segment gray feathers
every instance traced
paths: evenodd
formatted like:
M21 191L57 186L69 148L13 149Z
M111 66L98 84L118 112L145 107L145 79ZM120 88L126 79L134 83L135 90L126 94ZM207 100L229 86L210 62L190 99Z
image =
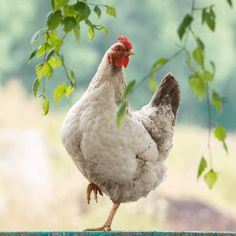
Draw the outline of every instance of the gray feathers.
M178 83L174 77L171 73L168 73L162 80L158 89L153 96L150 102L150 105L158 107L160 103L161 104L170 104L172 109L172 111L175 117L179 107L180 98L180 94L179 87Z

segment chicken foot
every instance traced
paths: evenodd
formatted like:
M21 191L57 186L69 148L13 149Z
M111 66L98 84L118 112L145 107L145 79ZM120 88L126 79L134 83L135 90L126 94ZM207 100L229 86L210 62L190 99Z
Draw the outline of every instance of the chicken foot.
M103 226L95 228L88 228L83 231L111 231L111 225L114 217L118 208L119 208L120 204L121 203L114 204L116 203L114 203L109 215L106 221Z
M86 193L87 203L89 204L91 199L91 195L92 191L94 194L94 198L97 204L98 200L98 192L99 194L99 195L103 196L103 194L99 187L95 184L94 183L90 183L91 184L88 184Z

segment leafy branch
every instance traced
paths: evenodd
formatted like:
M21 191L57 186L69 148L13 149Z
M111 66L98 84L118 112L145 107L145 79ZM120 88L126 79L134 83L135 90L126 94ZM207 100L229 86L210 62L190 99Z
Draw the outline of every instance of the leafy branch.
M148 87L151 92L155 92L157 87L156 74L168 63L181 54L184 54L185 62L186 65L191 72L188 78L189 85L193 93L200 101L205 100L208 112L208 139L207 143L208 155L208 162L202 154L198 169L197 178L203 176L206 183L209 188L212 188L218 179L218 174L213 167L213 163L211 141L213 123L215 124L214 131L214 137L222 143L225 150L228 154L228 148L226 142L227 130L216 121L213 115L212 106L218 115L222 114L222 110L225 100L216 90L212 88L212 83L215 78L215 63L211 60L207 60L205 44L195 31L193 26L193 22L196 21L194 17L195 12L201 12L201 24L208 27L210 31L215 31L216 25L216 16L214 10L214 4L203 7L196 7L196 1L192 0L191 11L184 16L177 30L177 33L181 43L180 47L173 55L168 58L164 57L157 59L154 63L149 73L142 78L132 90L128 89L133 80L128 84L127 89L129 91L128 96L145 81L148 79ZM126 111L126 103L122 102L119 110L117 114L117 120L120 124ZM195 42L196 46L192 52L188 45L189 39L190 35ZM231 8L233 6L231 0L226 0ZM126 92L122 101L128 97Z
M47 16L47 26L37 31L33 36L31 40L31 45L32 49L29 58L29 62L36 57L42 62L35 66L36 79L35 79L33 87L34 96L42 99L42 109L45 116L49 110L49 95L45 90L46 85L53 76L55 70L61 67L65 74L65 81L57 86L54 90L54 98L55 102L59 102L64 97L69 97L74 90L77 84L77 78L73 69L69 68L66 63L62 53L62 49L64 45L66 36L69 34L73 34L77 42L80 43L80 25L85 24L88 29L88 36L90 40L93 40L96 29L107 34L108 30L104 25L100 25L92 22L90 18L93 12L97 17L98 20L101 16L104 8L108 15L116 17L116 12L114 7L108 5L91 3L90 2L77 0L76 3L71 4L69 0L51 0L51 5L52 9Z

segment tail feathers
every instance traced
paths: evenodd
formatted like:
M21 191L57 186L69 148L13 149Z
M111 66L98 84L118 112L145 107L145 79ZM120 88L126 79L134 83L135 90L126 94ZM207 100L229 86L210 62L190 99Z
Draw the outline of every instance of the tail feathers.
M163 79L161 82L159 87L153 96L150 102L150 105L153 106L157 106L160 104L170 104L172 108L172 111L175 117L179 107L180 97L180 92L178 83L174 77L171 73L168 73Z

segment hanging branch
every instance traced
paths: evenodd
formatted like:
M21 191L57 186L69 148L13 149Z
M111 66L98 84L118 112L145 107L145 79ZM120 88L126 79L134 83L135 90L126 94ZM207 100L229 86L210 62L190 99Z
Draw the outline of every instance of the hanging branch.
M194 14L197 11L201 11L202 15L202 25L206 25L211 31L215 30L216 25L214 8L214 4L200 8L195 5L197 1L192 0L190 11L184 17L178 28L177 33L181 42L183 42L179 49L169 58L160 58L155 61L150 72L146 75L134 86L134 81L129 82L127 89L132 82L133 87L129 92L128 96L145 81L148 80L148 86L151 92L155 92L157 88L156 75L164 66L181 54L184 54L186 66L190 69L191 73L188 78L190 87L194 95L200 100L205 99L208 112L208 137L207 141L208 157L208 162L202 154L202 156L199 164L197 176L198 178L203 175L205 181L209 188L213 187L217 180L218 176L217 172L213 169L213 162L211 146L212 124L214 121L211 107L213 106L218 114L222 113L223 99L216 90L211 88L211 83L215 77L215 64L212 60L206 61L206 52L204 42L195 32L193 28ZM218 124L217 125L214 130L214 134L217 139L223 143L224 148L228 153L228 149L225 141L226 137L226 129ZM188 45L190 35L195 40L196 47L191 54ZM121 103L117 118L124 117L125 110L125 103ZM207 68L207 64L211 65L211 70Z
M55 102L59 102L63 96L66 97L70 96L76 86L77 79L74 71L67 66L63 54L61 53L65 40L66 36L72 32L78 44L80 41L80 24L85 23L88 28L88 36L90 40L93 40L96 30L100 30L106 34L109 32L104 25L95 24L90 20L92 13L96 14L97 18L100 18L103 12L102 8L105 9L107 14L114 17L117 15L114 7L108 5L97 3L99 4L91 3L84 1L78 1L74 4L70 4L69 1L65 1L51 0L52 9L47 16L47 26L37 31L33 36L31 40L31 46L35 48L32 51L29 58L30 62L36 56L39 60L43 57L42 63L37 64L35 68L36 70L36 78L33 86L34 96L42 98L42 109L45 116L49 110L49 100L50 94L46 94L45 88L47 83L49 83L53 75L55 70L61 67L65 74L65 81L57 86L54 90L54 98ZM64 33L62 36L58 33L61 32L60 27L63 28ZM39 44L39 39L41 39L41 43ZM93 9L89 8L93 5Z

